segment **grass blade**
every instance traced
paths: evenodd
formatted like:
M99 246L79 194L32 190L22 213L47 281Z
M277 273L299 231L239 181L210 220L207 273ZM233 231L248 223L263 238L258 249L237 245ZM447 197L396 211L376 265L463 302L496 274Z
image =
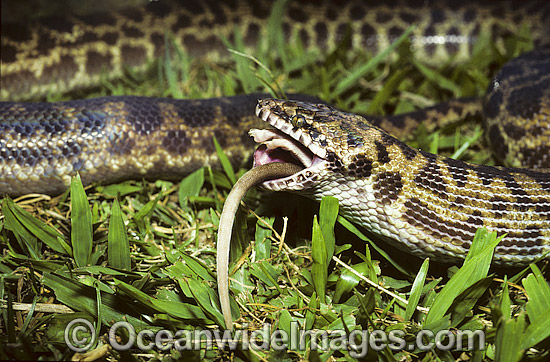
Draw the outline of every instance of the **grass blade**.
M411 26L402 34L387 48L383 51L379 53L374 57L369 60L366 64L360 66L354 70L336 86L336 88L333 93L334 98L335 97L340 95L344 92L352 87L369 72L373 69L383 60L387 58L390 53L404 41L411 33L414 28L415 27Z
M523 350L527 350L543 340L550 337L550 320L549 316L550 310L550 287L538 267L534 264L530 266L534 274L529 274L522 282L529 298L529 300L526 305L526 309L528 314L530 323L525 332L521 345Z
M115 279L115 284L119 290L133 299L142 303L156 310L161 313L165 313L173 316L179 318L191 320L209 320L204 314L199 307L187 303L183 303L174 301L157 299L132 286L120 280Z
M326 264L327 266L330 262L334 253L335 243L334 227L338 216L339 206L337 197L326 196L321 200L319 212L319 223L324 240L325 245L326 249Z
M353 290L360 282L360 278L345 268L341 273L337 282L334 293L333 300L334 303L340 303L342 297ZM351 266L357 272L369 279L369 272L370 268L367 262L361 262L361 263Z
M518 338L523 335L526 323L525 318L525 314L521 314L516 318L503 321L497 331L495 341L496 348L495 355L495 361L504 362L515 362L520 360L523 353L520 342L518 344Z
M204 183L204 169L202 168L187 176L181 181L178 192L179 203L181 208L184 209L186 205L187 201L190 196L198 196L202 187Z
M328 274L327 253L327 249L324 238L317 220L317 216L314 215L312 237L312 255L313 263L311 273L315 290L319 298L321 303L325 303L325 297Z
M111 209L112 214L109 223L108 242L108 260L109 266L118 269L129 271L131 270L131 262L128 237L124 223L123 217L118 200L116 198Z
M71 246L66 243L63 239L63 235L53 228L45 224L34 217L15 203L10 198L5 198L2 203L2 212L6 216L5 227L10 230L23 239L31 237L27 234L27 230L39 240L42 241L56 252L64 254L72 255L72 251Z
M409 272L406 270L384 250L375 244L371 239L366 236L354 225L345 218L339 214L337 221L343 226L359 238L364 241L368 242L369 246L373 248L389 262L398 270L405 275L409 275Z
M257 260L269 259L271 256L271 245L272 247L271 237L273 233L272 229L267 227L264 223L258 220L256 224L255 241L254 248L256 255ZM263 219L269 225L273 226L275 218L272 217Z
M233 167L230 162L228 157L226 156L218 142L215 136L214 135L213 140L217 155L219 159L223 169L227 176L230 180L233 185L237 180Z
M451 313L451 327L455 327L464 320L464 319L472 310L477 302L490 286L493 280L491 277L487 277L478 281L469 287L459 295L449 309Z
M98 309L96 295L96 289L60 275L47 273L43 276L42 283L55 293L57 300L74 310L86 312L95 317ZM113 321L127 320L138 331L146 328L153 329L155 328L137 318L130 315L128 310L121 311L116 308L132 304L130 300L117 296L103 292L101 295L101 322L106 325L112 325Z
M426 258L423 263L415 279L411 288L411 292L406 309L405 314L405 320L410 320L412 317L415 311L423 289L429 265L429 258Z
M73 246L74 259L78 267L89 265L92 253L93 231L91 210L79 175L77 173L77 176L72 178L70 187L71 201L71 242Z
M453 276L437 296L425 320L425 326L433 323L442 318L458 296L469 287L478 281L486 277L489 269L494 249L503 237L497 238L495 232L490 233L484 228L477 230L469 252L462 267Z

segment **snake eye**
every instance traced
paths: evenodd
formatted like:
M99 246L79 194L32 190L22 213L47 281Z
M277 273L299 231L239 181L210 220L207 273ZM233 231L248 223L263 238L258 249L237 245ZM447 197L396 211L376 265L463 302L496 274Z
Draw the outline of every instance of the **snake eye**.
M305 118L303 115L297 114L298 115L294 115L291 119L291 123L295 128L299 128L304 126L306 122Z

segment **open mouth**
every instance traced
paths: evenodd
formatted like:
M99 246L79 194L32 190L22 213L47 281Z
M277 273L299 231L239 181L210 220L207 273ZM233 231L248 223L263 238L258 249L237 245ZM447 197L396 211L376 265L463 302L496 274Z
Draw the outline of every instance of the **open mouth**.
M303 168L300 172L287 177L265 181L262 185L265 188L277 191L285 189L302 189L308 186L307 180L312 178L317 172L327 164L325 159L326 151L314 144L308 134L301 129L295 128L285 120L279 116L274 114L263 108L257 107L256 111L256 115L276 129L251 129L249 133L260 146L256 150L254 154L254 167L276 162L286 162L296 164Z

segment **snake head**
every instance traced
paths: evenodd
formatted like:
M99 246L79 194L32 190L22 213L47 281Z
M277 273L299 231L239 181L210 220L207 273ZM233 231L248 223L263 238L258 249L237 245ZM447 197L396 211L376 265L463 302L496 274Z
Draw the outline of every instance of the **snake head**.
M340 111L328 105L288 100L263 99L258 101L256 112L257 116L275 128L271 130L251 130L250 134L260 146L256 151L254 157L255 166L273 162L291 162L300 164L305 169L288 178L265 182L262 186L276 191L283 190L304 190L314 186L331 172L346 175L368 176L378 156L377 141L385 142L384 137L391 137L369 123L361 116Z

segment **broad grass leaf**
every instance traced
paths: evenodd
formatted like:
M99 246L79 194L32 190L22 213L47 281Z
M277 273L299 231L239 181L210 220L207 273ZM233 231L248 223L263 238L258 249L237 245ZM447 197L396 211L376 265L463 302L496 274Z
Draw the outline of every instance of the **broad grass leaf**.
M10 230L16 234L20 240L28 240L28 247L33 250L34 255L39 255L38 245L30 240L34 237L43 242L56 252L72 256L72 247L64 241L62 234L52 227L38 220L29 213L20 207L9 198L5 198L2 202L2 212L5 216L5 220L4 227Z
M106 293L101 293L101 305L97 303L97 293L96 289L60 275L51 273L45 273L42 279L43 284L54 292L58 301L76 311L82 311L96 317L99 308L101 311L101 322L106 325L112 325L112 323L119 321L128 321L134 328L138 332L144 329L151 329L155 331L156 327L152 326L129 314L129 310L120 310L117 308L131 304L131 301L118 295L114 295Z
M319 224L324 240L326 251L326 265L329 265L331 260L334 253L335 246L335 242L334 227L338 216L339 206L338 199L334 197L330 196L326 196L321 199L319 214Z
M109 224L108 241L108 260L109 266L122 270L131 271L131 262L128 235L124 223L124 219L117 199L115 199L112 206Z
M237 180L234 169L230 162L228 157L226 156L217 140L215 136L213 136L213 141L216 151L217 155L219 159L223 169L232 184L236 184L235 183Z
M462 267L453 275L445 286L439 293L431 306L425 321L425 326L433 323L444 316L454 301L462 292L475 283L486 277L491 263L494 249L503 237L497 238L495 232L490 233L485 229L477 229L472 244Z
M315 290L319 298L321 303L325 303L326 288L328 275L327 254L327 249L322 232L317 220L317 216L315 216L313 221L312 242L312 254L313 264L311 269L311 273Z
M405 313L405 320L411 320L414 313L418 304L424 286L427 273L429 266L429 258L426 258L423 263L415 279L411 288L411 291Z
M91 261L93 240L93 230L91 209L79 175L71 178L70 192L71 196L71 242L73 247L74 259L77 266L81 267L89 265Z
M550 287L548 283L537 266L533 264L531 267L533 274L529 274L522 282L529 299L526 305L526 309L529 317L530 324L527 328L523 337L521 345L522 349L527 350L550 336Z
M201 189L204 183L204 169L200 167L200 169L192 173L183 179L180 183L178 191L178 196L180 207L184 209L188 200L190 196L198 196Z
M159 312L171 315L178 318L189 320L201 321L205 322L209 319L198 306L190 304L167 300L161 300L149 295L127 283L117 279L115 279L115 284L118 290L145 306L152 308Z

